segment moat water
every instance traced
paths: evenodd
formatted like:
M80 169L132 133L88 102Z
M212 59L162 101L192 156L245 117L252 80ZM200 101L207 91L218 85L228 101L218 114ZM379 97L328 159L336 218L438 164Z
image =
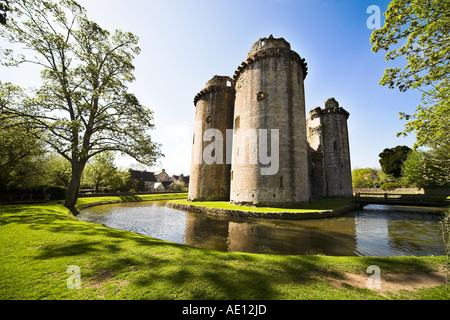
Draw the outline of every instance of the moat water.
M79 216L81 220L98 223L113 228L127 230L175 243L230 252L243 252L288 255L319 254L333 256L424 256L445 254L441 233L441 216L431 209L371 205L337 218L299 221L231 219L211 217L207 215L165 207L167 201L149 202L127 203L98 206L83 210Z

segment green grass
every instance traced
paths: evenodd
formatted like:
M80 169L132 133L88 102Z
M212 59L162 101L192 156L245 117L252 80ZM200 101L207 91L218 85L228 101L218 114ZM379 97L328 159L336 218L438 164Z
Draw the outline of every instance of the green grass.
M215 208L233 210L240 211L263 212L316 212L327 211L337 209L350 204L353 199L339 198L330 198L328 199L324 199L318 200L310 204L297 208L288 208L266 207L261 207L243 206L230 204L228 201L219 201L191 202L185 199L177 200L171 200L170 202L188 205L198 206L202 207L211 208Z
M171 193L167 194L147 194L143 195L121 196L92 197L80 198L78 199L76 208L80 210L87 207L92 206L90 205L107 204L125 202L134 202L147 201L162 200L183 199L187 198L187 193Z
M406 257L384 258L360 257L292 256L261 255L242 253L229 253L180 245L125 231L118 230L78 220L57 201L36 205L12 205L0 207L0 299L216 299L385 299L372 290L352 287L336 288L329 282L330 277L341 278L344 272L364 273L369 265L378 265L384 273L410 273L431 271L445 263L445 257ZM449 299L447 288L443 286L413 292L407 291L387 296L394 299ZM67 288L68 266L79 266L81 273L81 288L71 290ZM82 198L79 205L111 199Z

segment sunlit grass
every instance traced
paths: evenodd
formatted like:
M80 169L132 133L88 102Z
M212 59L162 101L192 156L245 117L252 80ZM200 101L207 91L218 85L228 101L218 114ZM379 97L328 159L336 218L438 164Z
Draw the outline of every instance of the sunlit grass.
M345 198L330 198L328 199L322 199L300 207L294 208L268 207L261 207L247 206L235 205L231 204L227 201L206 201L192 202L185 199L179 200L172 200L169 202L176 203L186 205L190 205L208 208L213 208L233 210L237 211L254 212L296 212L300 213L305 212L320 212L332 210L344 207L351 204L351 199Z
M92 205L117 203L126 202L152 201L157 200L183 199L187 198L187 193L169 193L165 194L146 194L142 195L120 196L93 197L79 198L76 205L77 209L82 209L88 206Z
M444 264L446 257L405 257L385 258L365 257L285 256L222 252L170 243L127 231L118 230L78 220L59 202L50 202L45 204L0 206L0 299L191 299L225 299L229 300L268 299L384 299L385 297L372 290L350 287L336 288L328 279L341 278L345 272L363 274L369 265L378 265L384 273L400 273L429 272ZM406 291L400 296L393 294L388 297L395 298L428 299L449 299L448 290L443 286L412 292ZM81 285L80 289L68 289L67 282L71 275L67 273L68 266L79 266ZM101 200L84 198L80 201L85 204Z

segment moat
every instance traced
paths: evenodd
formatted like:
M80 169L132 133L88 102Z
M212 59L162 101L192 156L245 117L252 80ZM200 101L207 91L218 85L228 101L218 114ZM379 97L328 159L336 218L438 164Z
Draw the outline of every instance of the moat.
M167 201L128 203L98 206L83 210L79 216L81 220L98 223L113 228L127 230L175 243L224 251L288 255L320 254L334 256L424 256L445 254L440 230L441 215L430 213L430 209L371 205L362 210L357 210L337 218L314 220L288 221L282 220L256 220L219 218L166 207Z

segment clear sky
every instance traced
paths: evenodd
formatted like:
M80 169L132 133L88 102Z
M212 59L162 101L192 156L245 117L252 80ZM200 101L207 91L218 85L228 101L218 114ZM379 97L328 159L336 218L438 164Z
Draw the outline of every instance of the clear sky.
M153 131L154 140L162 144L162 152L166 155L153 170L164 169L170 174L189 174L195 106L193 102L194 97L214 75L232 76L256 41L271 34L276 38L283 37L291 44L291 48L307 61L309 70L305 83L306 112L318 106L323 106L328 98L333 97L351 114L348 122L352 168L379 167L378 154L386 148L401 145L413 146L415 137L397 138L396 133L403 130L404 122L399 120L398 112L413 113L420 102L420 92L403 93L380 86L379 82L386 67L392 67L385 60L385 52L372 53L370 42L371 31L366 23L371 15L366 9L371 5L377 5L384 14L390 1L371 0L163 0L78 0L86 8L89 18L110 31L117 29L133 32L139 36L142 53L134 60L136 80L129 88L144 105L153 110L156 127ZM1 80L27 86L34 79L39 79L38 71L33 67L19 69L6 69L2 67L0 71ZM125 167L132 165L133 160L123 159L118 163Z

